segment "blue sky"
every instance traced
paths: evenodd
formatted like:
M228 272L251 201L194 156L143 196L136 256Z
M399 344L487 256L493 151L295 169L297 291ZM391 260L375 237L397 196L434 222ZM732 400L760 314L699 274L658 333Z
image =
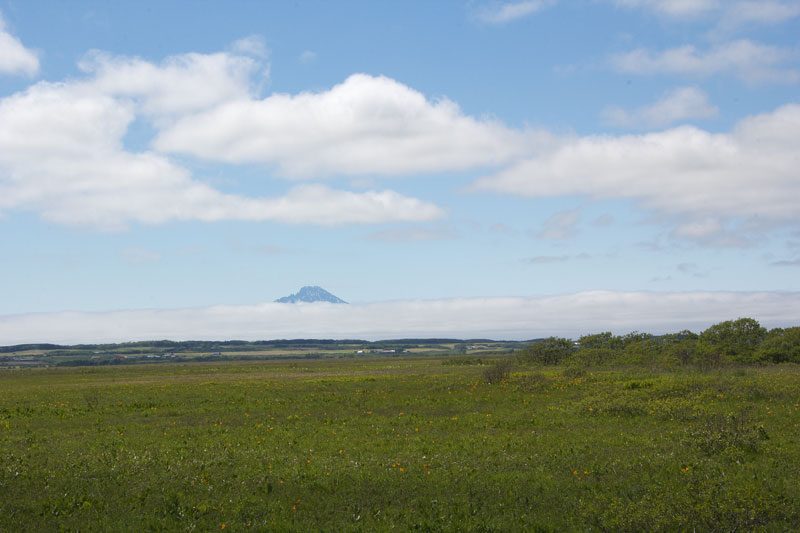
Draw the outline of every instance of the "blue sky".
M597 332L700 330L727 317L752 316L770 327L800 324L800 1L655 0L370 2L78 2L0 0L0 344L160 338L387 337L438 335L525 338ZM313 283L352 303L347 309L324 305L287 309L268 303Z

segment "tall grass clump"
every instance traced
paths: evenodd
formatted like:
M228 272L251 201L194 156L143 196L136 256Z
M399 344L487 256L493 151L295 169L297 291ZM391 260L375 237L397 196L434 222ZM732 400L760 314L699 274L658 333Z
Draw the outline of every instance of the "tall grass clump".
M486 383L491 384L495 384L500 383L509 379L513 365L511 359L501 359L492 366L483 371L483 378Z

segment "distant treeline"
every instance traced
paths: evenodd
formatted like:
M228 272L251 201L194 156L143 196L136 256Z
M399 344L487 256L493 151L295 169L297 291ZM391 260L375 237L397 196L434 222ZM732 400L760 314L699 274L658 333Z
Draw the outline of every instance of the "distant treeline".
M520 362L530 362L548 365L571 364L594 366L608 364L650 364L716 366L727 363L749 364L768 363L800 362L800 327L765 329L753 318L741 318L718 323L699 334L687 330L672 334L657 336L645 333L633 332L618 337L608 332L581 336L576 343L569 339L553 337L536 341L516 353Z
M9 353L33 350L39 350L43 351L48 350L53 350L67 347L55 344L20 344L22 345L4 346L0 346L0 353Z
M64 345L40 343L36 344L24 344L0 347L0 353L13 353L27 351L46 351L53 355L73 355L80 352L100 352L120 354L133 354L157 350L161 352L213 352L236 351L257 351L271 348L278 349L332 349L357 346L367 349L402 349L420 346L442 348L449 344L460 343L486 343L499 342L486 339L451 339L443 338L421 339L403 339L369 341L354 339L335 340L331 339L285 339L250 341L238 340L216 341L176 341L166 340L127 342L121 343Z

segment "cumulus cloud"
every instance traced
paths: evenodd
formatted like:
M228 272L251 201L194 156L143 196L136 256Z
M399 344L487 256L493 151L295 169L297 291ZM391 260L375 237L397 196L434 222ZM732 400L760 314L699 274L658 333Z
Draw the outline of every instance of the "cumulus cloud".
M532 197L583 195L596 199L628 198L637 200L642 207L675 217L680 225L677 230L682 236L699 240L718 236L725 237L733 220L757 220L762 228L774 224L795 225L799 222L797 206L800 190L797 170L800 166L800 105L790 104L771 112L743 119L730 133L713 134L691 126L683 126L656 133L617 136L599 135L568 139L559 147L537 157L528 159L496 174L479 179L472 188Z
M719 109L709 102L707 94L697 87L680 87L666 93L656 103L630 111L614 106L605 109L603 113L607 121L614 125L625 127L664 127L680 121L697 118L702 119L714 118L718 115Z
M38 73L40 66L37 54L23 45L19 39L10 34L7 30L5 22L0 12L0 74L4 74L34 76Z
M87 89L108 96L134 99L142 111L152 117L172 116L203 110L226 101L247 98L251 93L251 77L261 65L258 61L250 57L225 53L204 54L192 53L167 57L161 64L154 64L139 58L114 56L98 51L94 51L86 55L78 66L91 77L82 83Z
M584 334L609 330L620 335L635 330L661 334L688 329L699 332L718 322L743 316L755 318L767 327L785 327L800 324L800 294L769 292L632 292L591 291L572 294L531 298L484 298L400 301L380 303L340 305L323 303L307 304L287 304L267 303L250 306L219 306L191 309L125 311L101 313L73 312L0 316L0 336L5 344L48 342L69 344L161 339L195 340L303 338L360 338L369 340L416 337L530 339L555 335L576 338Z
M501 3L488 6L478 13L478 18L484 22L491 24L502 24L534 14L556 3L556 0L528 0L526 1Z
M275 94L261 100L242 98L228 101L207 111L186 116L161 131L153 143L157 150L164 152L184 154L231 163L262 163L276 166L284 176L301 178L339 174L357 175L372 174L391 175L460 170L501 165L531 150L532 134L509 129L498 121L474 118L463 114L456 104L446 99L431 101L422 94L390 78L356 73L329 90L317 93Z
M795 52L780 47L762 44L746 39L717 44L706 50L699 50L693 45L685 45L659 52L653 52L642 48L611 57L611 66L621 72L642 75L665 74L679 74L704 77L709 75L726 74L733 75L748 83L795 83L800 80L800 70L783 67L787 62L796 56Z
M328 225L348 223L421 222L441 218L445 212L433 204L388 190L342 191L314 183L293 188L281 197L251 197L221 192L199 180L169 155L182 153L227 163L261 163L276 168L281 175L305 180L340 174L360 176L390 175L500 167L552 139L549 134L510 129L495 119L469 117L448 99L432 100L393 79L357 74L326 91L293 95L275 94L259 100L253 80L264 67L265 46L261 38L251 37L236 42L227 53L175 55L155 64L136 57L114 56L96 51L88 53L79 65L85 77L59 83L42 82L0 100L0 211L19 210L33 212L58 223L89 226L109 231L123 230L131 223L157 224L183 220L239 220ZM124 146L129 129L136 120L152 126L157 134L150 150L134 152Z
M427 221L443 216L443 211L434 205L390 191L351 192L334 190L322 185L305 185L293 188L283 197L252 198L233 194L224 194L194 179L188 170L151 151L134 153L124 149L122 140L137 111L136 104L128 99L115 97L114 92L123 90L122 79L102 71L95 83L39 83L25 91L0 100L0 213L12 209L36 212L46 219L60 223L89 226L111 231L123 229L131 222L157 224L177 220L240 220L329 225L345 223L372 223L398 221ZM145 109L173 110L186 104L173 103L168 89L158 83L148 84L158 76L145 75L141 86L127 88L129 95L143 95ZM196 106L216 98L212 92L196 100ZM133 70L150 67L136 63Z

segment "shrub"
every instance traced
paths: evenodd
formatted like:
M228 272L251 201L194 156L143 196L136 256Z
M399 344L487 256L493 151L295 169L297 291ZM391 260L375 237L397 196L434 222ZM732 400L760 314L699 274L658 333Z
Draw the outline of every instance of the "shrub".
M732 413L726 415L714 415L709 417L701 427L687 430L686 444L692 445L704 452L711 455L730 450L735 450L745 452L757 452L760 442L769 438L763 426L752 422L746 412Z
M580 337L578 342L582 348L598 349L609 348L607 349L621 348L623 344L621 338L612 335L611 332L602 332L604 333L585 335Z
M558 364L571 355L574 349L572 341L565 338L549 337L549 338L538 341L530 345L518 353L517 358L522 362L529 362L548 365L554 365Z
M800 363L800 327L794 327L785 329L779 328L770 330L763 342L759 347L756 358L758 359L771 361L777 363L787 362Z
M491 367L484 370L483 375L484 380L486 383L493 384L499 383L503 381L507 381L510 376L512 364L510 360L505 359L497 362Z
M87 407L90 410L94 410L97 406L99 402L100 396L99 388L93 387L86 390L83 397Z
M574 379L581 378L586 376L586 371L582 367L575 365L571 365L563 370L562 375L565 377Z
M581 348L570 357L568 362L577 366L599 366L617 363L622 353L622 352L607 348Z

